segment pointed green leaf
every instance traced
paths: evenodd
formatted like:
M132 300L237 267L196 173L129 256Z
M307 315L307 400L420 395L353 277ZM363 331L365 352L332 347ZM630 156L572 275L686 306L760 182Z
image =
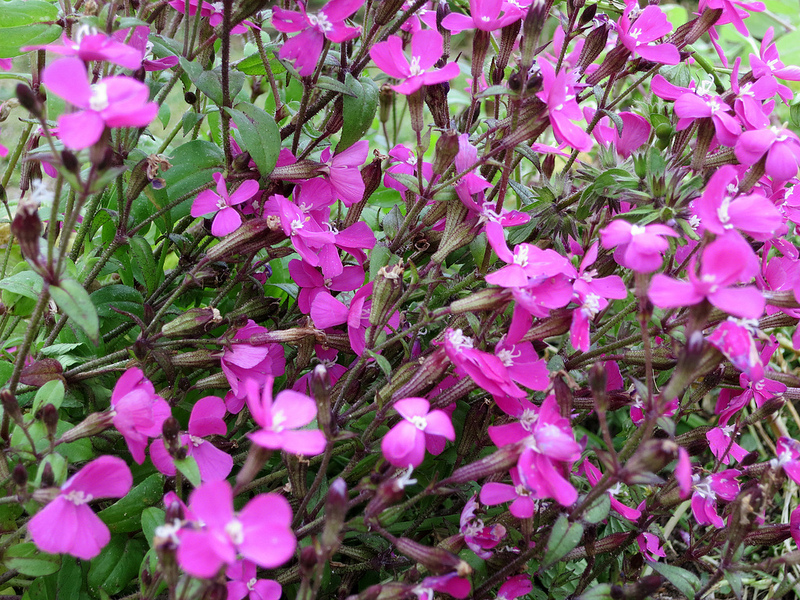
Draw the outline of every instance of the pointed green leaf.
M687 597L693 598L699 589L701 584L700 580L694 573L682 568L656 562L646 562L650 567L668 580L683 594Z
M553 526L550 536L547 543L547 548L540 570L544 571L557 562L578 545L583 535L583 527L579 522L570 523L566 515L561 515Z
M74 323L80 327L95 344L99 344L99 321L96 308L92 302L88 293L78 281L71 279L64 279L57 285L50 285L50 292L51 296L58 306Z
M337 151L340 152L360 140L371 127L377 111L379 99L379 91L377 86L370 78L357 79L347 72L344 84L354 93L355 97L343 96L343 125Z
M244 102L236 105L236 109L227 109L237 127L237 131L243 143L243 149L249 152L263 178L271 173L276 163L281 147L280 133L274 118L263 110L250 103Z

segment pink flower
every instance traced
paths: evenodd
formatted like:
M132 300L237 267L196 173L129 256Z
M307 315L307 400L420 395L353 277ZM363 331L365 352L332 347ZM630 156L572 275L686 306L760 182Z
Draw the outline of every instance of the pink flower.
M648 141L652 128L648 121L643 117L632 112L624 111L618 114L623 124L621 135L615 125L608 125L609 117L602 117L593 131L593 135L598 142L607 147L611 145L622 158L627 158ZM583 109L587 121L591 121L595 113L594 109L587 107Z
M533 586L529 575L521 574L508 579L502 584L497 593L496 600L515 600L520 597L528 594L532 591Z
M429 71L440 58L443 51L443 38L436 30L419 30L412 35L411 43L412 57L410 62L403 52L403 42L399 36L391 36L385 41L374 45L370 51L371 58L379 68L391 77L402 80L400 84L391 86L396 92L407 95L417 92L422 86L445 82L457 77L460 73L460 69L456 63L448 63L441 69Z
M227 584L227 600L242 600L247 597L251 600L279 600L283 590L277 581L266 579L257 579L256 564L248 560L239 560L227 568L226 575L230 580Z
M417 467L422 463L425 455L426 445L431 452L430 437L439 436L451 441L455 441L455 433L450 419L443 410L430 410L430 403L425 399L412 397L397 401L392 407L404 418L384 436L381 446L384 456L388 462L397 467L406 468L410 466Z
M619 501L616 497L620 492L622 484L618 482L608 493L610 498L611 508L628 520L634 522L638 520L641 515L641 511L637 509L628 506ZM586 459L581 465L591 485L594 486L599 482L602 476L601 471Z
M210 578L216 575L222 566L234 564L238 555L264 568L274 568L283 564L291 558L296 547L296 538L291 528L292 512L287 500L278 494L260 494L248 502L238 515L233 512L233 495L230 485L225 481L204 483L191 493L189 508L199 521L195 528L185 527L180 530L177 557L180 566L190 575L200 578Z
M491 557L492 553L487 551L497 546L506 535L506 528L501 524L486 526L481 519L476 516L479 506L474 495L465 505L460 517L460 530L468 547L480 558L487 559Z
M672 44L665 43L651 46L650 43L672 32L672 26L667 19L666 15L656 6L650 5L640 11L637 2L628 0L623 14L617 24L619 38L623 45L635 55L640 56L646 60L663 64L674 65L680 63L680 55L676 47Z
M114 426L120 431L135 461L141 465L144 461L148 438L160 437L163 423L171 414L169 405L163 398L155 394L152 384L138 368L131 368L123 374L117 382L111 396L111 408Z
M391 175L393 173L405 174L417 176L417 170L420 165L420 161L412 150L401 144L396 144L389 152L389 158L393 161L399 161L390 166L386 169L383 181L385 186L403 193L408 188ZM421 162L423 181L430 182L434 176L432 170L432 164L428 162Z
M800 138L790 130L771 127L762 129L747 131L740 135L734 149L736 157L742 164L749 165L755 164L766 154L765 170L767 174L777 182L787 181L797 174L800 163Z
M523 519L532 517L535 509L535 504L530 491L522 484L519 476L517 467L513 467L510 472L512 483L511 485L502 483L492 482L485 483L482 488L480 494L480 502L486 505L492 506L506 502L511 502L509 509L512 515L518 518Z
M89 147L99 140L105 128L130 127L145 127L154 119L158 111L158 104L148 101L150 91L146 85L130 77L120 76L107 77L92 85L88 83L85 65L79 58L68 57L57 60L44 69L42 80L49 90L82 110L62 115L58 118L59 136L67 147L78 150Z
M153 44L148 41L148 36L151 29L147 26L141 25L133 28L125 29L121 29L114 32L113 37L120 42L125 42L127 39L127 44L141 53L145 57L142 61L142 68L146 71L158 71L173 67L179 63L179 57L175 55L166 56L159 59L151 60L147 58L150 55Z
M324 451L327 443L323 433L317 429L311 430L298 429L311 423L317 415L317 407L315 401L306 395L293 390L284 390L278 393L273 402L272 394L273 378L268 376L263 386L263 391L259 391L259 383L251 379L245 381L248 407L255 421L262 428L247 436L258 446L273 450L282 450L289 453L307 456L316 456Z
M298 1L299 12L286 10L277 6L273 8L272 26L281 33L301 32L296 36L292 37L283 44L278 54L279 58L286 60L295 60L295 67L301 76L308 76L312 74L322 52L324 42L326 38L332 42L339 43L354 39L360 35L361 27L349 27L345 25L345 20L356 12L363 4L365 0L332 0L315 14L307 14L305 7L305 3Z
M320 155L321 166L319 172L325 176L327 181L334 191L337 197L348 207L363 199L365 187L359 168L366 162L369 151L369 141L362 140L332 156L330 147L326 148Z
M193 17L196 13L199 5L200 5L201 16L209 19L209 25L212 27L217 27L222 24L223 19L222 2L217 2L211 3L200 0L189 0L189 15ZM243 21L242 23L234 25L231 29L231 34L240 34L247 32L247 26L252 27L256 26L248 21ZM178 12L185 15L185 0L171 0L167 3Z
M470 16L450 12L442 21L441 27L456 34L466 30L476 29L489 32L496 30L511 24L521 19L525 13L514 3L497 0L470 0Z
M667 226L658 224L651 224L643 226L629 223L621 218L613 221L601 231L601 242L604 248L608 249L617 246L614 257L619 264L638 272L648 273L658 269L662 266L664 252L669 248L669 243L663 236L678 237L677 233Z
M659 273L652 279L648 293L650 300L660 308L682 307L697 304L705 299L718 308L735 316L754 319L760 317L764 311L765 301L760 291L753 286L741 287L733 287L734 283L747 281L753 277L758 268L753 269L751 257L752 251L747 243L737 235L728 235L709 244L703 253L699 276L694 273L695 262L693 259L688 270L689 281L679 281Z
M772 202L760 193L738 195L737 181L738 177L736 168L730 165L725 165L715 172L709 181L701 197L693 202L694 212L700 219L701 225L714 234L721 235L735 228L761 241L769 240L783 223L781 214Z
M93 559L110 540L110 533L107 527L87 504L93 500L101 498L120 498L126 495L132 486L133 480L130 470L122 459L110 456L101 456L86 465L62 485L58 496L37 513L28 523L28 530L33 541L40 550L52 554L65 553L84 560Z
M735 116L731 115L732 109L719 95L710 93L701 93L703 89L699 88L694 91L689 91L681 95L676 99L674 107L675 114L680 117L676 129L680 131L686 129L697 119L711 119L714 126L717 139L722 145L731 146L737 143L737 139L742 129L741 125Z
M64 56L76 57L86 63L93 61L105 61L122 66L127 69L136 70L140 68L142 63L143 53L139 50L116 40L102 33L91 33L92 28L85 26L80 26L75 36L75 42L63 35L62 39L63 45L53 44L25 47L23 51L38 50L46 50Z
M582 128L572 122L583 117L576 100L575 74L563 69L556 74L553 64L541 57L536 60L541 70L542 80L542 91L537 93L537 97L547 104L549 117L557 142L568 144L574 148L585 152L591 150L593 145L591 137Z
M706 438L713 455L725 465L729 465L731 456L737 461L741 461L749 452L733 441L734 425L724 427L714 427L706 433Z
M229 234L238 229L242 222L241 216L234 206L245 202L254 196L259 190L258 182L254 180L246 180L230 195L227 190L227 185L222 173L213 173L213 177L216 184L216 192L209 189L201 192L195 199L192 205L191 212L192 217L198 217L217 212L212 223L211 232L214 236L221 237Z
M637 537L637 543L642 554L646 556L649 561L656 561L660 558L665 558L666 555L661 545L660 539L654 534L644 532Z
M764 368L750 330L749 328L730 317L717 327L706 340L726 356L737 369L747 374L750 379L754 381L762 380L764 373Z
M195 403L190 416L187 433L182 435L180 440L187 450L187 456L192 456L197 463L202 482L224 480L233 468L233 457L202 438L213 435L226 435L227 427L223 419L226 410L224 401L217 397L209 396L200 399ZM151 459L155 467L165 475L172 476L176 475L176 468L171 457L166 449L163 439L153 440L150 449Z
M353 291L364 285L365 271L358 265L344 266L340 275L327 278L315 268L305 261L296 259L289 262L288 269L292 280L300 286L300 290L297 301L299 310L306 314L310 314L312 301L320 293L328 290L339 291Z
M469 580L458 576L459 575L455 572L440 576L425 577L420 584L413 588L413 593L417 596L418 600L434 600L434 592L440 592L445 593L457 599L464 599L469 596L471 587Z
M226 405L229 412L236 414L241 411L245 403L246 391L244 383L246 379L256 379L260 382L265 382L269 376L278 377L284 374L285 368L284 348L281 344L273 343L262 345L253 345L247 342L252 336L269 332L266 328L258 325L253 321L249 319L246 325L237 331L221 358L221 366L231 388L225 399Z
M718 498L728 501L734 500L739 491L739 484L735 478L740 475L740 470L730 469L701 478L699 474L693 476L693 493L691 503L692 512L698 524L703 525L713 524L718 529L724 526L723 520L718 514L716 508Z

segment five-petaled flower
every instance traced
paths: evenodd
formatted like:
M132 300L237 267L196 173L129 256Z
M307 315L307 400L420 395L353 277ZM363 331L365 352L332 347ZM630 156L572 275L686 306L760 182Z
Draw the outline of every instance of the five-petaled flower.
M384 436L381 446L384 456L388 462L397 467L405 468L409 466L418 467L423 461L425 455L426 445L429 452L437 454L441 451L441 446L437 444L432 447L432 438L441 437L451 441L455 441L455 432L449 416L443 410L430 410L430 403L424 398L406 398L396 402L393 408L404 418Z
M228 194L227 185L222 173L213 173L213 178L216 183L216 192L209 189L202 192L196 197L192 205L191 212L192 217L198 217L217 212L212 223L211 232L214 236L221 237L233 232L241 225L242 221L241 215L234 207L245 202L253 197L259 190L258 182L254 180L246 180L232 193Z

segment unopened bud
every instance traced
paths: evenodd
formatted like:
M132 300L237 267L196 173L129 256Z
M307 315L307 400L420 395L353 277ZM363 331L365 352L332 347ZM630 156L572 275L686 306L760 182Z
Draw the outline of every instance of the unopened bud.
M435 127L444 129L449 127L450 123L450 107L448 101L448 95L450 90L450 86L449 82L442 82L426 86L425 102L429 109L433 118Z
M379 120L383 123L387 123L391 118L392 107L394 102L394 97L395 93L388 84L383 84L380 89L379 96Z
M522 57L521 65L523 69L529 69L533 63L534 54L539 44L539 37L552 5L552 0L534 0L529 7L522 25L522 40L520 46Z
M405 496L405 480L396 477L392 477L379 485L372 498L364 510L365 523L369 525L372 523L377 523L377 518L383 511L399 502Z
M12 479L14 483L18 488L23 489L27 486L28 478L28 471L22 463L17 463L14 468L12 472Z
M40 102L30 87L23 83L19 83L16 87L16 95L20 105L26 109L36 117L40 117L42 107Z
M23 426L22 415L16 396L8 389L0 390L0 398L5 413L18 425Z
M53 404L49 403L42 408L42 420L46 428L48 437L52 439L55 437L59 418L58 409Z
M383 266L378 272L374 285L372 295L372 303L369 315L370 330L376 329L381 331L392 314L395 304L402 294L404 269L401 263L391 267Z
M610 26L604 23L594 29L586 36L586 40L576 65L583 73L597 58L605 48L608 37Z
M210 248L206 255L207 262L213 262L235 254L245 253L262 249L267 245L265 236L270 230L267 220L253 219L244 222L237 230L226 236L218 243Z
M348 499L347 486L343 478L338 478L330 485L327 496L325 507L325 518L324 525L320 540L324 552L329 556L333 555L341 542L340 534L343 527L348 506Z
M546 155L542 161L542 175L548 179L552 178L555 168L555 154L550 153Z
M307 179L316 176L319 172L322 166L319 162L303 159L291 164L284 165L273 169L269 176L273 181L284 180L298 180Z
M201 349L177 354L170 356L169 361L172 366L182 368L198 369L203 368L212 367L219 364L220 356L218 352L206 349Z
M174 319L163 326L161 330L162 334L167 337L189 337L196 334L201 334L207 332L221 323L223 319L218 309L214 307L209 308L201 307L188 309Z
M442 481L439 485L443 487L451 485L465 483L471 481L477 481L494 474L506 472L516 464L524 448L521 442L502 446L492 454L463 467L456 469L451 476Z
M587 77L586 82L590 87L598 84L604 79L612 74L616 74L620 72L630 56L630 51L624 45L618 45L607 54L605 59L597 70L592 73Z
M195 93L191 91L189 91L184 94L184 99L187 104L192 105L196 104L197 100L197 97Z
M448 551L441 548L426 546L408 538L402 537L394 540L396 550L429 569L432 573L439 574L449 573L454 571L458 572L459 576L468 576L472 571L470 566L457 556Z
M68 443L80 439L94 436L112 426L114 414L111 410L99 413L92 413L85 418L81 423L63 433L59 438L58 443Z
M621 479L627 484L646 484L660 483L661 479L655 474L660 471L670 462L676 459L678 455L678 446L674 441L666 439L652 439L644 442L626 464L621 474Z
M62 164L66 170L74 174L79 174L79 164L77 158L74 153L69 150L65 149L61 151L61 160Z
M19 243L21 252L28 262L35 268L41 266L42 262L40 247L40 241L42 234L42 224L38 214L39 203L30 196L26 196L19 200L16 213L11 225L11 231Z
M521 21L517 20L501 29L501 35L499 47L499 51L496 58L496 62L492 71L492 85L498 85L502 81L504 72L512 52L517 44L517 40L521 25Z
M299 565L301 577L305 579L309 579L312 576L314 568L318 561L317 552L313 544L302 548L300 554Z
M745 426L755 424L763 421L783 408L786 404L786 400L784 396L777 396L767 400L759 407L748 416L744 423Z
M179 422L174 417L170 416L163 422L162 429L162 433L166 446L172 447L179 444L180 426Z
M40 480L42 488L49 488L55 486L55 477L52 466L50 462L46 462L43 467L41 472L41 476Z
M392 375L390 382L380 390L380 396L387 399L396 398L417 397L431 389L439 380L449 366L449 361L443 348L438 348L417 362L407 363Z
M331 390L331 386L330 377L325 366L319 363L314 369L311 376L311 388L317 407L317 421L320 429L330 441L336 435L335 423L332 417Z
M450 129L443 131L436 143L433 165L433 173L436 175L441 175L449 168L459 151L459 134L454 130Z
M592 4L583 10L579 19L579 26L583 26L590 22L595 17L597 10L597 4Z

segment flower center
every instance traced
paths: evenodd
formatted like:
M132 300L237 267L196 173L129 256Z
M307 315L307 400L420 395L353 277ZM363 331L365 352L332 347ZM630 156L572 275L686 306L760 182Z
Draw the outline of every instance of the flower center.
M240 521L234 518L233 520L228 523L225 527L225 531L231 541L234 545L238 545L242 543L244 539L243 531L243 527Z
M635 28L630 30L628 36L635 40L638 40L638 38L642 33L642 29L640 28Z
M319 12L319 13L315 15L311 14L308 15L308 20L311 25L324 33L330 32L333 28L333 24L329 21L327 16L323 12Z
M718 218L723 225L724 229L732 229L734 225L730 224L729 206L730 208L731 198L727 196L723 198L723 199L721 204L717 210L717 214Z
M91 110L100 112L109 106L109 102L107 88L106 84L101 82L91 86L91 90L92 94L89 102Z
M531 431L538 419L538 414L531 409L525 408L520 418L520 423L524 430Z
M410 70L411 76L418 76L424 74L425 70L420 67L420 57L415 56L411 58L410 66Z
M246 583L248 590L252 591L257 581L255 577L253 577Z
M472 338L465 336L460 328L448 333L448 341L454 346L456 351L460 351L465 348L472 349L473 347L473 342Z
M287 421L287 417L283 411L280 410L272 414L272 432L279 433L285 429L283 424Z
M513 259L513 263L523 267L527 266L529 258L529 249L528 245L520 245L515 247L515 250Z
M204 443L206 441L201 438L190 434L189 439L193 446L197 447Z
M418 430L423 431L427 428L427 420L422 416L416 415L411 418L410 421Z
M640 225L632 225L630 231L630 235L633 237L640 235L645 233L646 231L645 227Z
M93 500L93 495L84 492L79 490L72 490L64 497L69 501L78 506L85 504Z
M581 309L584 315L588 318L592 318L599 312L600 308L600 296L594 293L589 293L584 300L583 307L582 305Z

